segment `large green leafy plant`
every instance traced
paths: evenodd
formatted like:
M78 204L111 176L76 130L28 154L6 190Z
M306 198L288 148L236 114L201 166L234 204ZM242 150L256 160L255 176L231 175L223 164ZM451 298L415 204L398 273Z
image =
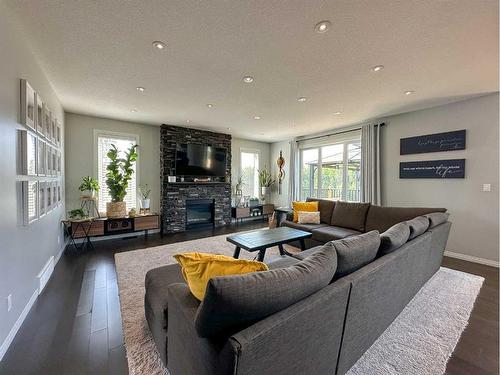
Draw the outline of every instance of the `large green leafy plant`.
M134 172L133 164L137 159L137 145L132 145L125 154L124 158L119 158L119 151L113 143L107 155L111 162L107 167L106 179L106 183L113 202L122 202L126 194L126 190Z

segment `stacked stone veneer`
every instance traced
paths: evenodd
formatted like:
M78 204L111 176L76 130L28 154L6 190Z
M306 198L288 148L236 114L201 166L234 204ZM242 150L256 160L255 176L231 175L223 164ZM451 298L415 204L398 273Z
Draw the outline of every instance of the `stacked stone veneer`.
M186 200L193 199L213 199L215 212L214 222L215 226L222 226L231 223L231 135L173 126L162 124L160 132L160 162L161 184L161 210L163 229L164 233L182 232L186 230ZM226 177L210 183L179 182L173 183L168 182L168 175L175 175L175 164L176 148L178 143L188 143L208 145L227 149Z

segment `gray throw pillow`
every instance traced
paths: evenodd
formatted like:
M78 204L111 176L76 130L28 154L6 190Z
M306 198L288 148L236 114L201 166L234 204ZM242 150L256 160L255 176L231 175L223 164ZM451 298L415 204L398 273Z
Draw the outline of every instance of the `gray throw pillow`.
M335 280L353 272L361 268L375 259L380 245L380 236L378 231L371 231L371 232L349 237L343 239L330 242L337 252L337 270L335 274Z
M428 218L430 222L430 224L429 228L433 228L447 221L449 216L449 213L445 212L436 212L424 215L422 215Z
M419 216L415 218L406 222L408 225L410 229L410 235L409 240L410 240L424 233L429 227L429 220L427 217L423 216Z
M394 251L400 247L408 241L410 234L410 228L406 222L403 222L396 224L380 235L381 242L380 247L378 252L378 256L386 255Z
M198 309L195 320L195 327L199 336L204 338L219 335L228 335L242 329L311 295L329 284L333 277L337 268L337 254L330 245L292 266L265 271L239 275L222 276L213 278L208 282L205 296Z
M337 226L345 228L353 229L364 233L365 227L365 223L368 210L370 206L370 203L356 203L337 201L335 204L331 221L331 226Z

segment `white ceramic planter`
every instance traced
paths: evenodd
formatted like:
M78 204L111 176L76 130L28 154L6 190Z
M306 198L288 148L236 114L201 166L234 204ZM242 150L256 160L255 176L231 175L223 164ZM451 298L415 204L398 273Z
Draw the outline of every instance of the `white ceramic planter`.
M142 199L141 202L141 207L144 209L149 209L150 207L150 199Z

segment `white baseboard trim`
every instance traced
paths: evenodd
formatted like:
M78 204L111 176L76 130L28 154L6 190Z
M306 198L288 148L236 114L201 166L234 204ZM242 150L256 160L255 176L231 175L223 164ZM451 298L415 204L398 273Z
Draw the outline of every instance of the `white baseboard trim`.
M443 256L447 256L453 258L459 259L476 263L490 266L498 268L500 267L500 262L490 260L478 257L468 255L464 254L447 251L445 251Z
M9 347L32 307L41 292L41 288L37 288L24 308L9 333L0 347L0 362L2 360ZM52 267L44 286L45 286L49 279L54 269L61 257L63 253L67 243L64 245L55 257L51 257L47 263L43 268L38 278ZM53 267L49 264L53 262Z
M0 361L2 360L10 345L14 339L17 333L29 312L36 300L38 296L38 290L36 290L31 297L18 318L9 333L0 347Z

